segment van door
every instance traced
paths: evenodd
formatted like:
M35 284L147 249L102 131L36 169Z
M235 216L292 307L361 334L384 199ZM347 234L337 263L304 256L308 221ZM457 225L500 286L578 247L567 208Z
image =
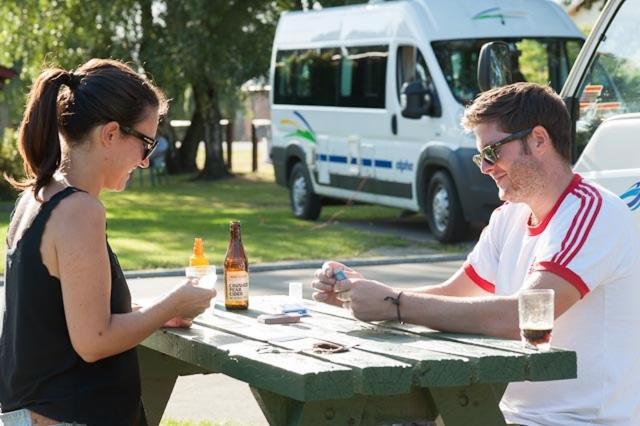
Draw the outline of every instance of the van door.
M599 44L582 76L576 91L569 95L580 102L576 109L578 116L576 120L575 155L578 159L575 170L619 195L636 214L640 226L640 145L637 140L640 129L640 62L637 45L629 41L629 34L640 19L640 10L637 6L637 2L625 2L603 35L598 38Z
M392 168L381 172L380 179L389 180L395 182L397 196L405 198L412 203L414 210L418 210L415 178L418 167L417 161L423 148L427 142L437 140L440 136L437 131L440 114L439 100L424 56L418 47L410 42L402 42L395 46L394 80L392 84L393 89L389 103L393 116L390 125L395 133L387 140L385 150L391 157L387 159L392 162ZM402 116L402 89L404 84L419 80L430 92L435 106L431 112L417 119L406 118Z
M386 85L389 49L388 45L366 45L364 46L345 46L340 49L340 61L337 72L338 78L336 100L336 109L328 125L332 128L329 146L328 168L331 179L331 187L351 191L349 198L366 201L377 202L378 190L376 159L376 146L385 138L387 116L386 103Z
M409 119L402 117L401 90L404 84L417 80L422 82L423 86L429 89L437 104L437 94L424 56L418 47L409 43L398 45L396 51L396 75L394 99L392 101L394 112L397 116L398 123L397 130L397 140L415 143L422 143L432 139L436 132L433 131L433 126L434 116L439 117L440 115L439 110L430 115L425 115L419 119ZM435 111L440 108L434 108Z

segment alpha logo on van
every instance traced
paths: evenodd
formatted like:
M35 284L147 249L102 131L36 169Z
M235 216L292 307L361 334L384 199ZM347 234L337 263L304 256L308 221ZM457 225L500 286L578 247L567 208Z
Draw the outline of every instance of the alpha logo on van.
M316 138L316 134L307 121L298 111L293 111L293 114L302 121L303 126L296 120L289 119L285 118L280 120L280 125L287 127L292 129L292 131L284 136L286 138L297 137L308 141L312 143L317 143Z
M620 195L620 196L627 204L629 208L633 211L637 210L640 206L640 181L638 181L627 190L627 191Z
M524 12L514 11L504 11L499 7L493 7L480 12L473 16L472 19L473 20L499 19L504 26L505 22L505 19L515 19L524 18L526 14Z
M412 171L413 169L413 163L412 163L407 160L400 160L402 161L397 161L395 164L395 168L401 172L408 171Z

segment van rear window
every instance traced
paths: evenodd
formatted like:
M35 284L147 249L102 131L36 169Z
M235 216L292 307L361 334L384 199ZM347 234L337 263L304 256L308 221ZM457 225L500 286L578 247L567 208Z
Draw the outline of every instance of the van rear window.
M538 38L513 38L500 40L511 46L514 76L515 81L525 81L551 85L556 91L560 91L583 43L582 39ZM460 40L438 41L432 42L432 46L450 89L457 100L464 104L470 103L479 92L477 80L477 64L479 52L483 44L496 39L471 39L469 40Z
M274 104L334 106L370 108L385 108L386 79L388 52L388 46L356 46L315 49L281 50L276 53L276 59L274 81Z

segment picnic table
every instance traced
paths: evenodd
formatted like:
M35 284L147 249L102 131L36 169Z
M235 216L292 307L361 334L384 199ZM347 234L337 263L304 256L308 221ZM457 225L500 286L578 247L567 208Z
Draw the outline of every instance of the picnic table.
M159 423L178 375L204 373L222 373L247 383L270 425L372 425L437 419L446 425L501 425L506 423L497 405L508 383L527 380L536 381L576 378L576 352L555 349L545 352L522 348L520 342L475 335L441 333L424 327L388 322L373 323L357 321L346 310L307 300L303 301L311 315L294 324L261 324L255 318L261 314L274 312L280 305L291 301L283 296L251 297L249 311L226 311L221 305L197 318L191 329L160 329L139 345L142 393L150 424ZM340 352L321 351L327 341L345 349Z

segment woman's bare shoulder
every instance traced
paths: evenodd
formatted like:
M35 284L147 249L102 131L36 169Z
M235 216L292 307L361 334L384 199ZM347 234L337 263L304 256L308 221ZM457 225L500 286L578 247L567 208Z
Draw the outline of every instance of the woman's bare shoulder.
M80 230L85 230L99 225L103 232L106 222L106 212L103 204L95 197L85 192L79 191L64 198L53 211L50 219L59 231L67 232L71 229Z

